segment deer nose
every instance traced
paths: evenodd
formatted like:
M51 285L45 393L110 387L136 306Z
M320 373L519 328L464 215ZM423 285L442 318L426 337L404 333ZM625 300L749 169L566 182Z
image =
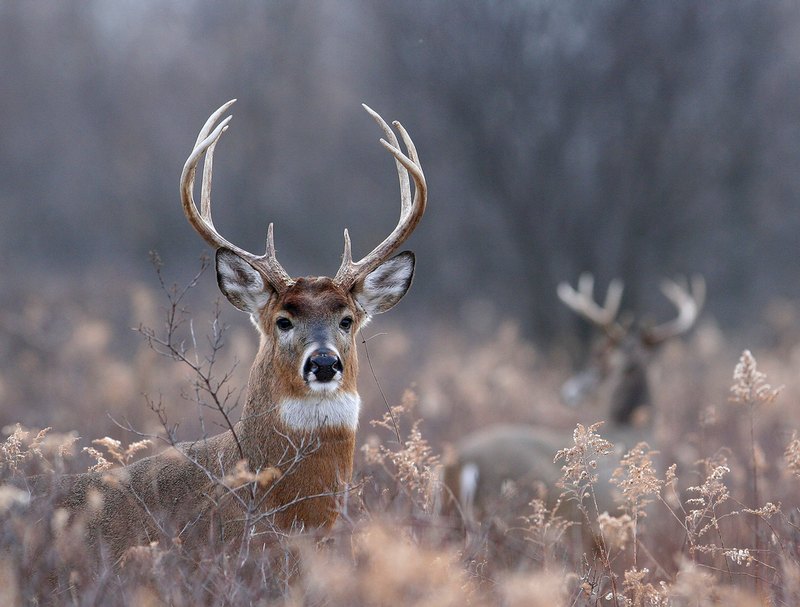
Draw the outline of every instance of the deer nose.
M317 350L312 353L307 360L304 367L304 375L308 376L309 373L313 373L317 381L322 382L327 382L333 379L337 372L343 372L343 367L340 359L332 350Z

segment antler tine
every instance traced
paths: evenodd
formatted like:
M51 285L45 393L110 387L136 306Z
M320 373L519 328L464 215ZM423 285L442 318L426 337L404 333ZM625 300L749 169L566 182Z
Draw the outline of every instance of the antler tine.
M214 126L221 116L236 100L234 99L224 104L210 116L200 131L194 149L187 159L182 172L180 184L181 198L184 212L190 224L207 243L215 249L227 248L249 262L254 268L260 272L268 283L279 292L283 292L292 284L292 280L276 259L271 223L268 230L266 253L260 256L255 255L231 243L220 234L214 226L211 213L211 192L214 150L221 136L227 129L232 116L228 116L219 125ZM193 193L197 164L205 153L201 191L201 207L199 212L195 203Z
M690 284L691 286L691 292L699 312L704 306L706 294L706 285L704 277L698 273L692 276Z
M224 124L219 136L213 140L206 152L203 167L201 186L201 203L200 212L201 216L210 227L214 228L211 212L211 189L213 169L213 156L215 148L222 134L228 129L228 125Z
M661 284L661 291L676 307L678 311L677 317L669 321L645 331L643 335L646 342L651 345L656 345L670 338L686 332L695 324L705 297L705 282L702 276L697 275L692 278L691 290L686 286L666 278Z
M621 303L624 286L620 279L615 278L611 280L608 287L604 304L604 308L608 316L612 321L618 314Z
M578 314L601 328L612 337L617 337L623 332L622 328L615 320L621 301L623 290L623 283L617 279L612 280L609 285L606 296L604 306L600 307L594 300L593 292L594 278L590 273L584 273L579 277L577 290L564 281L557 286L557 295L564 304Z
M368 274L395 252L407 239L416 227L425 211L427 200L427 186L415 146L407 132L398 121L393 122L401 137L409 155L402 152L396 135L385 121L374 110L363 104L364 109L369 113L384 132L386 139L380 139L380 144L393 155L399 176L401 200L401 211L398 224L388 237L369 254L357 262L352 262L351 243L348 230L344 230L344 248L341 265L333 281L348 290L359 280ZM413 200L411 195L410 178L413 178L415 185Z
M411 205L411 193L409 176L407 171L397 158L395 161L397 168L400 183L401 195L401 216L407 212ZM385 139L381 139L381 144L389 143L393 149L399 150L399 142L394 132L379 114L363 103L362 106L382 129L384 133ZM396 122L392 123L396 126L400 123Z

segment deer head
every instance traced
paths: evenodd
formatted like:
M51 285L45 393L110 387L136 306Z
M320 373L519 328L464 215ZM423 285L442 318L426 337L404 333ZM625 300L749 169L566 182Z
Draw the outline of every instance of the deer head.
M394 157L400 180L401 208L399 223L386 239L360 261L352 261L349 233L344 230L344 249L341 266L334 277L291 278L277 260L271 222L267 231L266 252L262 255L252 254L227 241L214 227L211 212L211 187L214 150L222 134L227 130L231 116L217 123L235 100L231 100L211 115L198 135L196 143L184 166L180 187L184 212L190 224L216 252L216 269L219 288L234 306L249 314L260 335L260 346L251 374L248 407L274 404L284 425L292 429L308 430L322 426L356 427L359 403L356 390L357 364L355 334L375 314L389 310L403 297L412 282L415 260L412 252L395 253L411 234L425 212L427 193L426 183L413 142L401 124L393 122L408 152L403 153L396 135L381 117L365 105L365 109L383 130L384 138L379 141ZM200 209L195 205L193 193L197 164L204 154ZM412 200L410 178L415 182L414 195Z
M603 307L594 301L594 280L592 274L584 273L579 279L577 290L565 283L558 284L557 295L565 305L600 329L604 335L593 345L588 368L567 380L562 388L562 398L569 404L575 405L591 394L601 394L608 402L610 421L618 426L632 423L634 413L642 407L651 404L647 368L657 347L672 338L687 332L695 323L705 297L705 284L701 276L693 276L690 286L669 280L662 281L661 291L679 311L674 319L656 326L640 326L630 321L620 323L617 319L623 291L623 283L615 278L609 285Z

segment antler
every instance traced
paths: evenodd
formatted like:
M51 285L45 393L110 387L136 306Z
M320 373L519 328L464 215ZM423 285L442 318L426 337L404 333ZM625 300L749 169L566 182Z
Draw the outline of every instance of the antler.
M221 236L214 226L211 214L211 187L214 149L220 137L227 129L232 116L227 117L215 127L222 114L237 100L233 99L223 105L210 116L199 133L193 150L187 159L182 172L180 183L181 198L184 211L189 223L208 244L215 249L227 248L246 260L255 268L274 289L280 293L286 290L293 282L291 278L277 261L273 238L273 223L269 224L267 235L266 251L264 255L258 256L239 248ZM200 157L205 154L201 191L201 207L199 212L194 201L193 193L196 170Z
M615 320L620 306L623 290L623 283L617 279L612 280L609 284L603 308L599 306L593 299L594 276L589 273L584 273L579 277L577 292L572 286L565 282L560 283L557 288L558 296L564 304L575 312L601 328L612 338L618 338L624 334L624 329Z
M642 338L649 345L656 345L670 338L686 332L694 325L704 302L705 296L705 282L702 276L696 275L691 278L691 287L671 280L663 280L661 286L662 293L678 308L678 314L675 319L657 326L643 331Z
M424 176L414 144L407 132L399 122L394 121L393 125L399 132L407 150L408 156L401 151L397 137L389 126L377 113L367 106L362 104L364 108L383 130L386 139L381 139L380 143L394 156L399 176L401 199L401 214L397 225L390 235L369 254L357 262L353 262L351 254L351 245L348 229L344 230L344 248L341 265L333 280L347 291L358 281L375 269L403 244L415 229L425 210L427 198L427 188ZM415 190L412 202L409 175L409 171L415 183Z

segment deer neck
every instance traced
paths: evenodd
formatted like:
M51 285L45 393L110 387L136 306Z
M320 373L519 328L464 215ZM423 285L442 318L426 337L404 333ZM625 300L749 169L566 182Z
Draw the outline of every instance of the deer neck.
M281 374L276 372L274 360L260 352L251 370L246 401L241 419L235 428L245 457L250 464L251 469L278 465L293 456L292 451L303 448L306 452L304 456L311 459L323 454L327 457L342 460L349 473L352 464L360 403L360 398L354 386L350 389L342 389L332 392L299 393L281 382Z

